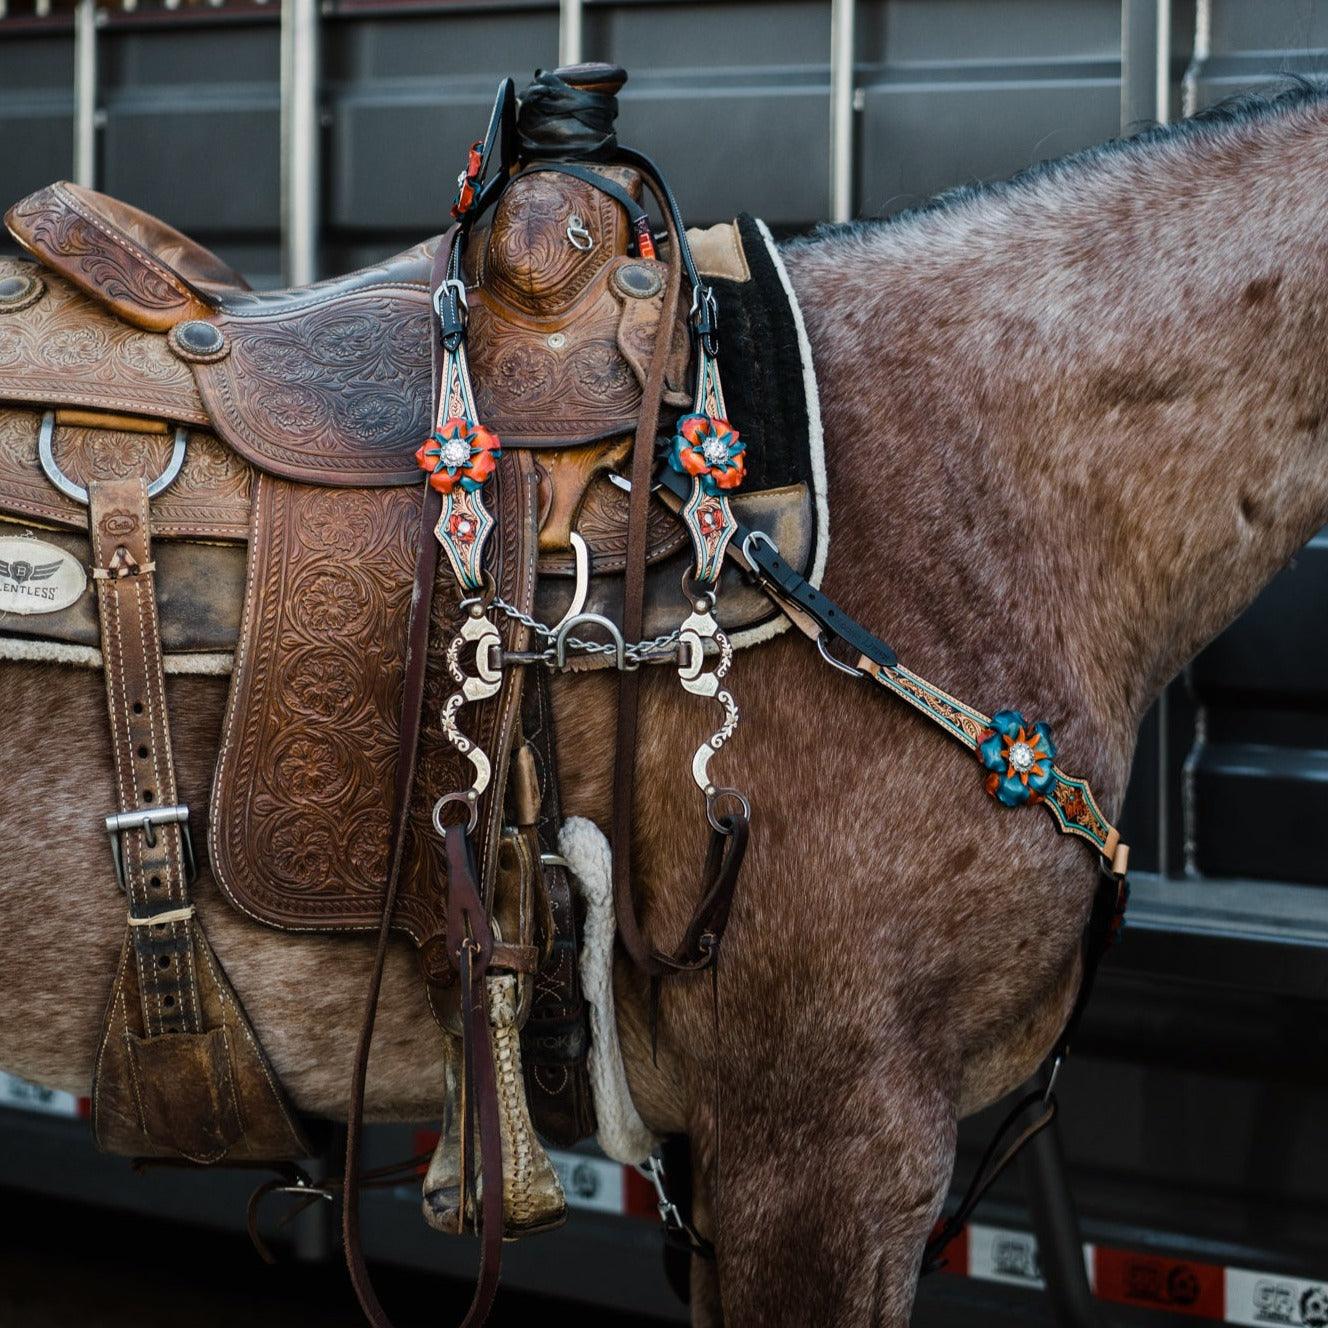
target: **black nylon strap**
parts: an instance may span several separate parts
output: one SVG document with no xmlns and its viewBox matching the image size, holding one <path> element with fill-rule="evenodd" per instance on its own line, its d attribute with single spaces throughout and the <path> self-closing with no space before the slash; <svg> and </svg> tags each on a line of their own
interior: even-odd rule
<svg viewBox="0 0 1328 1328">
<path fill-rule="evenodd" d="M 801 609 L 824 629 L 828 645 L 839 639 L 857 655 L 865 657 L 888 669 L 897 665 L 897 656 L 893 649 L 846 613 L 831 599 L 813 586 L 782 559 L 772 542 L 738 523 L 729 547 L 731 556 L 736 557 L 739 551 L 761 579 L 768 583 L 779 595 Z M 690 495 L 691 479 L 666 466 L 660 471 L 659 482 L 678 498 L 685 501 Z"/>
<path fill-rule="evenodd" d="M 538 162 L 523 169 L 516 178 L 542 172 L 562 174 L 578 179 L 609 196 L 624 209 L 634 230 L 640 221 L 649 219 L 645 209 L 624 189 L 615 182 L 600 174 L 587 168 L 569 162 Z"/>
</svg>

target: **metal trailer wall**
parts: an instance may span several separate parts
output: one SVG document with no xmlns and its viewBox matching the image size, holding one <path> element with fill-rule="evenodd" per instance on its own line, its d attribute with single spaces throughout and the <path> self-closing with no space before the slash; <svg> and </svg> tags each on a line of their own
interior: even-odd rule
<svg viewBox="0 0 1328 1328">
<path fill-rule="evenodd" d="M 623 98 L 622 136 L 657 156 L 696 224 L 751 209 L 788 234 L 832 216 L 885 216 L 955 182 L 1008 175 L 1021 167 L 1296 73 L 1328 72 L 1328 0 L 809 0 L 528 4 L 382 3 L 233 0 L 174 11 L 157 5 L 37 15 L 30 0 L 10 0 L 0 24 L 0 179 L 6 200 L 71 173 L 164 216 L 264 284 L 348 270 L 441 228 L 464 149 L 482 125 L 495 80 L 577 55 L 623 62 L 633 75 Z M 1063 1090 L 1067 1149 L 1089 1237 L 1225 1256 L 1252 1266 L 1328 1276 L 1322 1021 L 1328 990 L 1328 873 L 1315 831 L 1328 814 L 1328 538 L 1317 536 L 1244 617 L 1178 678 L 1145 724 L 1124 820 L 1137 854 L 1135 922 L 1108 971 Z M 1026 1228 L 1018 1185 L 1003 1186 L 995 1212 Z M 949 1294 L 933 1285 L 924 1295 L 923 1315 Z M 962 1175 L 979 1131 L 965 1129 Z"/>
</svg>

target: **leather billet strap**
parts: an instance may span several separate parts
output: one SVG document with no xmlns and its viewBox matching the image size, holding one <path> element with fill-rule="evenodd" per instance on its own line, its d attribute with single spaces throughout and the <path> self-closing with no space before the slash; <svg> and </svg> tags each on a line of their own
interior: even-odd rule
<svg viewBox="0 0 1328 1328">
<path fill-rule="evenodd" d="M 89 524 L 116 787 L 115 811 L 106 818 L 117 879 L 128 903 L 126 935 L 107 1008 L 93 1086 L 93 1130 L 99 1146 L 113 1152 L 179 1163 L 241 1163 L 307 1156 L 309 1147 L 239 1001 L 196 918 L 190 888 L 194 870 L 187 807 L 179 805 L 170 735 L 157 608 L 147 480 L 141 475 L 89 483 Z"/>
<path fill-rule="evenodd" d="M 150 536 L 147 481 L 139 475 L 121 479 L 90 482 L 89 522 L 116 780 L 116 820 L 107 819 L 119 876 L 126 895 L 145 1034 L 151 1038 L 168 1032 L 199 1033 L 205 1024 L 195 962 L 188 877 L 192 869 L 192 850 L 188 848 L 188 809 L 179 807 L 169 732 Z"/>
</svg>

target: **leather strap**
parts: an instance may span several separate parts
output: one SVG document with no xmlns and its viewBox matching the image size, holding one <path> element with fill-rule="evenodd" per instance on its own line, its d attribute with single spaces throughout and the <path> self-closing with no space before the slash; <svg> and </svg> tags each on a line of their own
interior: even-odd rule
<svg viewBox="0 0 1328 1328">
<path fill-rule="evenodd" d="M 127 928 L 104 1025 L 92 1090 L 94 1134 L 103 1149 L 172 1163 L 239 1163 L 306 1155 L 310 1151 L 236 994 L 208 943 L 190 896 L 193 861 L 186 807 L 179 805 L 169 727 L 156 596 L 147 480 L 141 475 L 89 484 L 89 522 L 116 785 L 116 811 L 107 821 L 119 880 L 127 901 Z"/>
<path fill-rule="evenodd" d="M 642 634 L 646 574 L 647 526 L 657 433 L 672 324 L 668 313 L 677 306 L 682 270 L 680 232 L 668 207 L 664 210 L 669 231 L 670 251 L 663 309 L 648 367 L 631 458 L 628 527 L 624 583 L 622 632 L 625 640 L 638 640 Z M 655 978 L 676 970 L 647 940 L 642 931 L 631 886 L 632 876 L 631 850 L 640 686 L 639 669 L 619 672 L 614 777 L 615 793 L 611 823 L 613 897 L 619 935 L 635 966 Z M 647 178 L 653 190 L 658 191 L 652 179 Z"/>
<path fill-rule="evenodd" d="M 542 1136 L 566 1148 L 595 1133 L 596 1124 L 587 1064 L 589 1045 L 588 1015 L 580 984 L 578 919 L 569 872 L 558 861 L 542 864 L 542 881 L 548 904 L 545 943 L 549 951 L 536 980 L 532 1007 L 521 1034 L 527 1096 L 536 1128 Z M 555 759 L 555 739 L 546 670 L 538 669 L 528 683 L 523 703 L 522 724 L 533 757 L 538 790 L 537 826 L 541 853 L 556 856 L 562 817 Z"/>
<path fill-rule="evenodd" d="M 119 812 L 123 819 L 138 814 L 169 818 L 178 801 L 167 713 L 150 536 L 147 482 L 141 475 L 89 483 L 89 520 Z M 128 904 L 129 934 L 135 955 L 145 1037 L 171 1032 L 199 1033 L 205 1026 L 193 941 L 193 919 L 185 850 L 187 827 L 182 819 L 160 819 L 131 828 L 126 824 L 112 836 Z"/>
<path fill-rule="evenodd" d="M 464 1222 L 470 1195 L 479 1197 L 475 1186 L 474 1143 L 478 1137 L 484 1191 L 480 1204 L 481 1263 L 471 1304 L 461 1328 L 476 1328 L 486 1320 L 499 1284 L 503 1231 L 504 1190 L 498 1086 L 485 999 L 485 983 L 493 947 L 492 934 L 477 883 L 467 828 L 463 825 L 447 825 L 445 839 L 449 872 L 449 936 L 455 916 L 465 928 L 456 951 L 462 1006 L 463 1095 L 462 1132 L 463 1169 L 458 1208 L 459 1221 Z"/>
<path fill-rule="evenodd" d="M 428 633 L 432 603 L 432 592 L 441 550 L 433 532 L 441 511 L 441 494 L 424 482 L 412 602 L 408 631 L 394 797 L 394 815 L 389 863 L 376 949 L 352 1074 L 352 1084 L 347 1116 L 347 1140 L 343 1190 L 343 1240 L 348 1271 L 360 1305 L 373 1328 L 392 1328 L 374 1290 L 362 1249 L 359 1206 L 364 1098 L 369 1057 L 407 837 L 410 802 L 421 733 L 428 654 Z M 455 226 L 445 235 L 434 258 L 432 283 L 436 286 L 445 275 L 456 232 Z M 434 355 L 435 388 L 440 374 L 441 347 L 435 338 Z"/>
</svg>

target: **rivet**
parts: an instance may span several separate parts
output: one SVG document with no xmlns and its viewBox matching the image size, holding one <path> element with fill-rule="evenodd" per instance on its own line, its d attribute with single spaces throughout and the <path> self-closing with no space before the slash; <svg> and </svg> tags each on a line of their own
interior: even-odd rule
<svg viewBox="0 0 1328 1328">
<path fill-rule="evenodd" d="M 15 312 L 28 307 L 37 301 L 45 291 L 44 283 L 37 275 L 17 274 L 0 278 L 0 312 Z"/>
<path fill-rule="evenodd" d="M 562 349 L 566 343 L 566 335 L 560 332 L 553 332 L 547 337 L 546 342 L 549 348 L 556 351 Z"/>
</svg>

